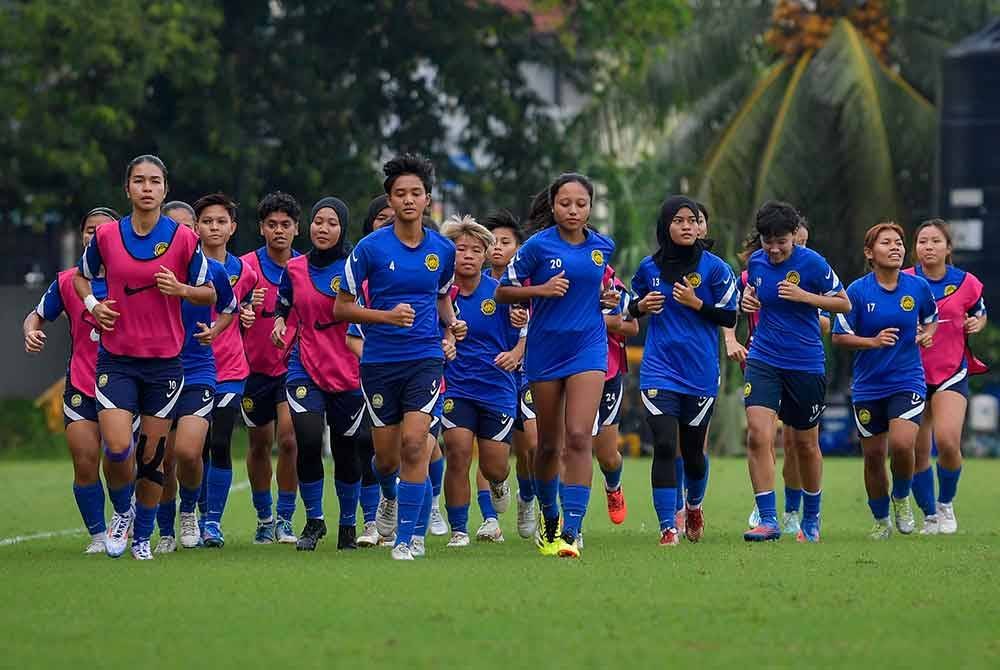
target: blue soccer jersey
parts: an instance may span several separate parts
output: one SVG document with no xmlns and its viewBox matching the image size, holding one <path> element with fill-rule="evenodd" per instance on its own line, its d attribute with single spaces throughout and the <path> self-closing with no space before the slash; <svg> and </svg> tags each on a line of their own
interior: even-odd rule
<svg viewBox="0 0 1000 670">
<path fill-rule="evenodd" d="M 62 313 L 65 308 L 59 289 L 57 279 L 52 282 L 47 290 L 43 295 L 35 311 L 43 319 L 50 322 L 55 321 Z M 107 297 L 107 286 L 103 277 L 98 277 L 91 280 L 91 290 L 96 299 L 100 301 Z"/>
<path fill-rule="evenodd" d="M 367 280 L 367 308 L 390 311 L 401 303 L 408 303 L 415 312 L 414 324 L 408 328 L 385 324 L 365 324 L 365 341 L 362 363 L 382 363 L 443 358 L 437 300 L 439 295 L 446 295 L 452 284 L 454 272 L 455 250 L 453 243 L 434 231 L 424 227 L 424 238 L 418 246 L 412 248 L 402 243 L 395 234 L 395 226 L 387 226 L 364 237 L 353 250 L 345 266 L 341 289 L 356 297 L 361 296 L 362 284 Z"/>
<path fill-rule="evenodd" d="M 181 361 L 184 371 L 186 385 L 205 385 L 214 387 L 216 382 L 216 369 L 214 352 L 211 346 L 202 345 L 194 336 L 200 331 L 197 324 L 202 323 L 211 327 L 211 306 L 192 305 L 189 301 L 183 301 L 181 306 L 185 332 L 185 340 L 181 355 Z M 238 306 L 229 281 L 229 276 L 224 265 L 213 259 L 208 258 L 209 277 L 217 293 L 216 309 L 218 313 L 232 314 Z"/>
<path fill-rule="evenodd" d="M 521 286 L 529 283 L 534 286 L 542 285 L 562 271 L 569 284 L 568 292 L 562 297 L 532 299 L 526 346 L 525 371 L 528 381 L 533 382 L 565 378 L 586 371 L 607 371 L 607 333 L 600 303 L 600 298 L 606 267 L 615 249 L 614 241 L 592 230 L 587 230 L 585 240 L 579 244 L 568 243 L 561 238 L 557 226 L 553 225 L 533 235 L 519 250 L 502 281 L 502 285 Z"/>
<path fill-rule="evenodd" d="M 935 322 L 937 318 L 937 306 L 928 283 L 923 278 L 901 273 L 895 290 L 888 291 L 879 284 L 873 272 L 851 283 L 847 290 L 852 306 L 851 313 L 835 315 L 833 334 L 847 334 L 873 338 L 886 328 L 899 328 L 898 340 L 894 346 L 855 351 L 852 386 L 852 394 L 854 402 L 884 399 L 899 393 L 914 393 L 924 397 L 926 393 L 926 382 L 918 344 L 916 343 L 917 327 Z"/>
<path fill-rule="evenodd" d="M 780 369 L 821 374 L 825 373 L 825 355 L 816 306 L 779 298 L 778 283 L 786 280 L 799 286 L 807 292 L 834 297 L 843 287 L 836 273 L 822 256 L 808 248 L 796 246 L 788 259 L 777 265 L 773 264 L 765 250 L 758 250 L 749 258 L 747 286 L 753 287 L 760 302 L 759 321 L 754 331 L 748 358 Z"/>
<path fill-rule="evenodd" d="M 138 235 L 132 227 L 130 216 L 125 216 L 117 223 L 124 247 L 134 258 L 141 260 L 151 260 L 159 256 L 173 239 L 176 231 L 180 225 L 168 217 L 162 216 L 150 232 L 144 236 Z M 104 264 L 95 234 L 86 248 L 78 267 L 86 278 L 93 280 L 100 272 Z M 188 284 L 194 286 L 204 285 L 208 280 L 207 260 L 199 244 L 188 265 Z"/>
<path fill-rule="evenodd" d="M 519 339 L 519 330 L 510 326 L 510 305 L 498 304 L 495 299 L 495 292 L 500 283 L 488 276 L 483 276 L 474 292 L 466 297 L 459 292 L 455 300 L 456 315 L 468 324 L 468 333 L 466 338 L 456 344 L 457 355 L 455 359 L 446 363 L 444 371 L 448 396 L 470 399 L 503 414 L 515 417 L 517 408 L 518 381 L 514 373 L 507 372 L 495 365 L 493 361 L 498 354 L 513 349 Z"/>
<path fill-rule="evenodd" d="M 672 295 L 673 286 L 661 286 L 660 270 L 653 257 L 646 257 L 641 262 L 632 280 L 632 289 L 639 300 L 652 291 L 659 291 L 665 295 L 664 307 L 660 313 L 650 315 L 640 371 L 640 389 L 667 390 L 694 396 L 717 396 L 720 372 L 718 325 L 709 321 L 692 309 L 675 301 Z M 703 252 L 696 271 L 685 276 L 697 295 L 705 304 L 736 312 L 738 300 L 737 280 L 729 266 L 720 258 L 708 252 Z"/>
</svg>

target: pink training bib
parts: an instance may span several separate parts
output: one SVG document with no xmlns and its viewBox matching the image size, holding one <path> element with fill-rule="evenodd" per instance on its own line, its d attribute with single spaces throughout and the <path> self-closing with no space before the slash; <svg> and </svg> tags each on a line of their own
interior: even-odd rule
<svg viewBox="0 0 1000 670">
<path fill-rule="evenodd" d="M 57 285 L 69 326 L 71 338 L 71 350 L 69 366 L 69 379 L 72 386 L 90 397 L 94 397 L 95 393 L 96 365 L 99 336 L 99 328 L 94 318 L 88 311 L 74 289 L 73 280 L 78 272 L 75 267 L 58 273 Z"/>
<path fill-rule="evenodd" d="M 275 347 L 271 339 L 276 312 L 278 285 L 271 282 L 262 270 L 256 250 L 239 258 L 258 275 L 258 288 L 262 287 L 267 288 L 263 303 L 255 309 L 256 319 L 252 327 L 243 332 L 243 339 L 250 372 L 275 377 L 282 375 L 286 372 L 290 343 L 294 341 L 297 324 L 297 316 L 293 312 L 286 321 L 287 332 L 285 341 L 289 346 L 282 349 Z"/>
<path fill-rule="evenodd" d="M 613 379 L 619 374 L 627 371 L 628 367 L 627 362 L 626 339 L 623 335 L 608 333 L 608 369 L 605 377 L 605 381 Z M 607 282 L 614 274 L 614 270 L 610 265 L 606 267 L 604 281 Z M 615 288 L 620 291 L 624 291 L 625 287 L 621 280 L 615 277 L 613 283 Z"/>
<path fill-rule="evenodd" d="M 235 323 L 220 334 L 211 344 L 216 361 L 217 382 L 244 380 L 249 374 L 250 370 L 239 323 Z M 247 262 L 240 260 L 240 272 L 230 277 L 234 293 L 238 302 L 242 304 L 257 285 L 258 275 Z M 211 313 L 213 321 L 219 317 L 213 304 Z M 238 319 L 238 310 L 234 317 Z"/>
</svg>

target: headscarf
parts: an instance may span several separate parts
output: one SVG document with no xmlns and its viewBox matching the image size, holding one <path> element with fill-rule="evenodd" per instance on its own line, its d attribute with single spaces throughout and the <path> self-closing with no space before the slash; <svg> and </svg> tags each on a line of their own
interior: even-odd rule
<svg viewBox="0 0 1000 670">
<path fill-rule="evenodd" d="M 389 207 L 387 195 L 380 195 L 371 200 L 369 204 L 367 214 L 363 224 L 363 235 L 366 236 L 374 231 L 374 221 L 379 212 Z"/>
<path fill-rule="evenodd" d="M 322 198 L 313 205 L 310 215 L 310 224 L 315 219 L 316 215 L 321 209 L 329 207 L 336 212 L 341 225 L 341 234 L 336 244 L 331 248 L 324 250 L 314 248 L 308 252 L 309 263 L 317 267 L 326 267 L 336 260 L 345 257 L 351 248 L 346 239 L 349 225 L 349 208 L 343 201 L 336 197 L 328 196 Z"/>
<path fill-rule="evenodd" d="M 681 246 L 674 243 L 669 235 L 669 228 L 674 217 L 680 209 L 687 208 L 697 217 L 699 209 L 695 201 L 685 196 L 670 196 L 663 202 L 656 224 L 656 234 L 659 247 L 653 258 L 660 270 L 661 282 L 668 288 L 698 268 L 702 253 L 707 247 L 705 241 L 696 239 L 692 246 Z"/>
</svg>

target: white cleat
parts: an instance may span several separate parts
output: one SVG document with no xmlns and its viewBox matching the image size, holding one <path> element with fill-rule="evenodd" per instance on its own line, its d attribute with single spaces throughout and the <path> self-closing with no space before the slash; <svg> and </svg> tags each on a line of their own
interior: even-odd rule
<svg viewBox="0 0 1000 670">
<path fill-rule="evenodd" d="M 798 512 L 785 512 L 783 516 L 781 526 L 783 534 L 788 535 L 797 536 L 800 529 L 800 520 Z"/>
<path fill-rule="evenodd" d="M 582 530 L 578 533 L 576 540 L 578 549 L 583 549 L 584 547 L 583 533 Z"/>
<path fill-rule="evenodd" d="M 476 536 L 477 541 L 500 543 L 504 542 L 503 534 L 497 519 L 491 517 L 483 522 L 477 531 Z"/>
<path fill-rule="evenodd" d="M 424 557 L 426 553 L 425 537 L 415 536 L 411 539 L 410 546 L 410 551 L 413 557 L 418 558 Z"/>
<path fill-rule="evenodd" d="M 356 544 L 360 547 L 374 547 L 378 545 L 380 538 L 374 521 L 369 522 L 365 522 L 363 533 L 356 538 Z"/>
<path fill-rule="evenodd" d="M 528 539 L 532 538 L 535 534 L 536 529 L 538 525 L 537 510 L 533 500 L 526 502 L 518 494 L 517 499 L 517 525 L 518 533 L 521 538 Z"/>
<path fill-rule="evenodd" d="M 748 518 L 748 527 L 752 529 L 760 525 L 761 519 L 758 507 L 755 505 L 753 509 Z"/>
<path fill-rule="evenodd" d="M 923 524 L 919 534 L 926 536 L 940 534 L 940 525 L 938 516 L 936 515 L 928 515 L 924 517 Z"/>
<path fill-rule="evenodd" d="M 385 537 L 379 536 L 379 541 L 377 546 L 382 548 L 386 548 L 390 549 L 394 547 L 396 543 L 396 533 L 393 533 L 390 537 Z"/>
<path fill-rule="evenodd" d="M 440 511 L 439 496 L 433 498 L 429 523 L 429 530 L 432 535 L 437 536 L 442 536 L 447 535 L 449 531 L 449 527 L 442 515 Z"/>
<path fill-rule="evenodd" d="M 511 498 L 511 489 L 505 480 L 497 483 L 490 482 L 489 486 L 491 501 L 498 515 L 504 514 L 510 506 Z"/>
<path fill-rule="evenodd" d="M 958 526 L 952 503 L 943 503 L 937 502 L 937 514 L 940 534 L 956 534 Z"/>
<path fill-rule="evenodd" d="M 446 546 L 449 547 L 466 547 L 470 545 L 470 539 L 468 533 L 458 531 L 454 531 L 449 541 Z"/>
<path fill-rule="evenodd" d="M 131 550 L 133 558 L 137 560 L 153 560 L 154 557 L 150 548 L 150 542 L 148 541 L 137 542 L 133 541 Z"/>
<path fill-rule="evenodd" d="M 154 554 L 163 554 L 172 553 L 177 550 L 177 543 L 174 536 L 161 536 L 154 550 Z"/>
<path fill-rule="evenodd" d="M 414 558 L 410 546 L 404 543 L 400 543 L 394 547 L 391 552 L 391 557 L 393 560 L 406 561 L 412 561 Z"/>
<path fill-rule="evenodd" d="M 881 541 L 888 540 L 892 534 L 892 527 L 888 518 L 876 520 L 872 529 L 869 534 L 870 540 Z"/>
<path fill-rule="evenodd" d="M 376 526 L 379 534 L 383 537 L 390 537 L 395 531 L 397 523 L 397 500 L 390 500 L 380 496 L 380 499 L 376 514 Z"/>
<path fill-rule="evenodd" d="M 130 508 L 130 510 L 124 514 L 115 513 L 112 517 L 107 530 L 105 541 L 106 552 L 109 557 L 117 558 L 123 555 L 127 547 L 128 541 L 128 532 L 131 527 L 134 516 L 134 510 Z"/>
<path fill-rule="evenodd" d="M 180 546 L 186 549 L 194 548 L 198 547 L 201 542 L 201 533 L 198 525 L 196 512 L 190 512 L 188 513 L 180 512 Z"/>
<path fill-rule="evenodd" d="M 102 532 L 91 536 L 90 542 L 83 553 L 88 555 L 93 554 L 102 554 L 106 553 L 106 533 Z"/>
<path fill-rule="evenodd" d="M 912 534 L 915 530 L 916 526 L 915 521 L 908 497 L 900 500 L 890 497 L 895 526 L 899 533 L 905 535 Z"/>
</svg>

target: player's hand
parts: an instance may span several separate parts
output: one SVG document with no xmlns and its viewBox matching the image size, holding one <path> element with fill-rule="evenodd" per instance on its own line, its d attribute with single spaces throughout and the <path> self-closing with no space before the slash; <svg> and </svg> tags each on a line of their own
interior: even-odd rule
<svg viewBox="0 0 1000 670">
<path fill-rule="evenodd" d="M 922 327 L 918 327 L 915 340 L 918 345 L 925 348 L 932 346 L 933 342 L 933 333 L 927 331 Z"/>
<path fill-rule="evenodd" d="M 28 353 L 37 353 L 41 352 L 45 345 L 46 340 L 46 336 L 44 332 L 40 330 L 31 330 L 26 333 L 24 337 L 25 345 L 25 351 Z"/>
<path fill-rule="evenodd" d="M 457 349 L 454 341 L 450 338 L 446 338 L 442 339 L 442 348 L 446 361 L 453 361 L 457 355 Z"/>
<path fill-rule="evenodd" d="M 244 306 L 240 308 L 239 320 L 241 325 L 244 329 L 248 329 L 252 327 L 256 319 L 256 315 L 252 306 Z"/>
<path fill-rule="evenodd" d="M 214 339 L 215 335 L 214 329 L 202 322 L 196 322 L 196 331 L 194 334 L 194 338 L 203 346 L 207 346 L 211 344 Z"/>
<path fill-rule="evenodd" d="M 661 312 L 665 301 L 665 295 L 655 290 L 648 293 L 639 301 L 638 305 L 641 313 L 647 314 L 650 313 L 657 314 Z"/>
<path fill-rule="evenodd" d="M 279 348 L 285 348 L 285 336 L 287 331 L 285 319 L 279 316 L 275 318 L 271 335 L 272 343 Z"/>
<path fill-rule="evenodd" d="M 783 299 L 793 302 L 803 303 L 808 302 L 809 293 L 803 289 L 798 285 L 783 279 L 778 284 L 778 296 Z"/>
<path fill-rule="evenodd" d="M 396 305 L 393 309 L 387 312 L 388 318 L 388 323 L 399 327 L 408 328 L 413 325 L 415 318 L 415 312 L 408 303 L 401 303 Z"/>
<path fill-rule="evenodd" d="M 494 364 L 498 367 L 508 372 L 513 372 L 521 365 L 521 358 L 512 351 L 504 351 L 497 355 L 494 360 Z"/>
<path fill-rule="evenodd" d="M 602 286 L 602 289 L 600 297 L 600 302 L 602 309 L 615 309 L 620 303 L 621 297 L 621 293 L 613 284 L 606 286 Z"/>
<path fill-rule="evenodd" d="M 569 286 L 569 280 L 565 278 L 565 270 L 560 272 L 541 285 L 542 296 L 550 298 L 555 297 L 562 297 L 567 293 Z"/>
<path fill-rule="evenodd" d="M 463 320 L 457 319 L 449 325 L 449 330 L 454 336 L 457 342 L 463 340 L 467 336 L 468 330 L 468 324 Z"/>
<path fill-rule="evenodd" d="M 251 306 L 255 308 L 263 304 L 267 292 L 266 288 L 260 287 L 262 288 L 255 288 L 252 293 Z"/>
<path fill-rule="evenodd" d="M 154 277 L 156 280 L 157 287 L 160 292 L 165 295 L 184 298 L 187 294 L 188 286 L 179 281 L 171 270 L 161 264 L 159 272 L 155 273 Z"/>
<path fill-rule="evenodd" d="M 120 314 L 111 307 L 116 301 L 111 298 L 97 304 L 93 309 L 92 314 L 102 330 L 108 332 L 113 331 L 116 321 Z"/>
<path fill-rule="evenodd" d="M 734 338 L 726 338 L 725 344 L 726 348 L 726 355 L 729 360 L 732 360 L 742 364 L 746 362 L 748 352 L 746 348 Z"/>
<path fill-rule="evenodd" d="M 873 338 L 872 338 L 876 348 L 890 347 L 895 345 L 900 337 L 898 337 L 899 329 L 897 328 L 886 328 L 881 331 Z"/>
<path fill-rule="evenodd" d="M 675 301 L 694 310 L 698 310 L 702 307 L 703 301 L 697 297 L 693 288 L 685 276 L 682 282 L 674 282 L 672 294 Z"/>
<path fill-rule="evenodd" d="M 758 312 L 761 308 L 761 304 L 756 294 L 756 289 L 749 285 L 743 292 L 741 303 L 741 310 L 745 313 L 750 314 Z"/>
<path fill-rule="evenodd" d="M 528 310 L 520 305 L 513 305 L 510 310 L 510 323 L 512 327 L 519 329 L 525 327 L 528 323 L 529 319 Z"/>
<path fill-rule="evenodd" d="M 967 316 L 964 322 L 964 332 L 969 335 L 981 332 L 985 327 L 987 322 L 987 318 L 982 316 Z"/>
</svg>

